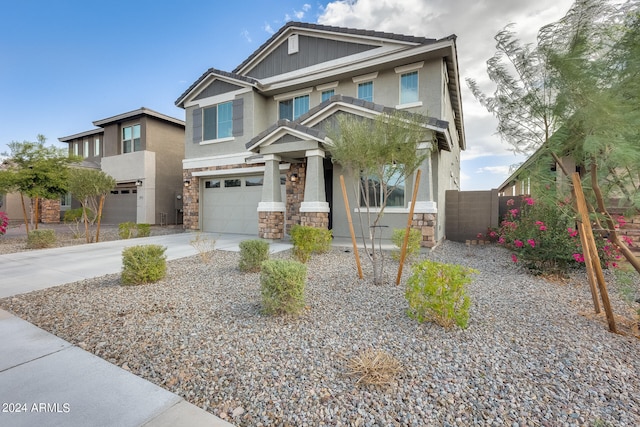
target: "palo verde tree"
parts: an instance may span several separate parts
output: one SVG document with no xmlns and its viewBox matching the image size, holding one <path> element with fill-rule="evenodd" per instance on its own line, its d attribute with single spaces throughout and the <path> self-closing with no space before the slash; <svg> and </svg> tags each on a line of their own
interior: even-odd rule
<svg viewBox="0 0 640 427">
<path fill-rule="evenodd" d="M 68 188 L 71 194 L 81 203 L 85 228 L 86 243 L 91 243 L 92 239 L 92 234 L 90 231 L 90 226 L 97 222 L 95 238 L 95 242 L 99 241 L 100 226 L 103 207 L 106 196 L 116 185 L 116 180 L 104 172 L 96 169 L 80 168 L 72 168 L 69 172 Z"/>
<path fill-rule="evenodd" d="M 37 230 L 38 222 L 39 203 L 41 199 L 58 199 L 67 192 L 67 176 L 69 165 L 78 159 L 68 156 L 66 150 L 52 146 L 45 146 L 46 138 L 42 135 L 38 135 L 36 142 L 25 141 L 21 143 L 15 141 L 8 144 L 11 152 L 2 154 L 9 157 L 4 161 L 5 168 L 0 173 L 4 176 L 0 181 L 5 183 L 8 191 L 18 191 L 21 195 L 23 215 L 27 233 L 29 229 L 29 222 L 24 197 L 32 198 L 31 208 L 32 212 L 31 218 Z"/>
<path fill-rule="evenodd" d="M 632 2 L 619 5 L 599 0 L 578 0 L 561 20 L 543 27 L 538 34 L 537 46 L 523 46 L 507 28 L 496 36 L 498 53 L 487 62 L 488 75 L 497 87 L 493 96 L 484 95 L 473 80 L 466 80 L 474 94 L 483 105 L 499 119 L 498 134 L 517 151 L 529 154 L 540 147 L 559 165 L 561 172 L 567 176 L 571 173 L 562 162 L 562 157 L 572 157 L 576 164 L 584 166 L 589 172 L 586 191 L 606 220 L 608 233 L 612 241 L 640 273 L 640 264 L 618 237 L 612 220 L 605 207 L 609 199 L 620 194 L 637 195 L 640 162 L 638 158 L 638 3 Z M 635 195 L 626 199 L 632 206 L 640 206 Z"/>
<path fill-rule="evenodd" d="M 382 114 L 373 119 L 369 119 L 348 115 L 338 115 L 337 126 L 328 132 L 332 141 L 330 149 L 333 162 L 340 164 L 352 178 L 355 200 L 360 200 L 359 219 L 362 238 L 366 253 L 372 263 L 374 275 L 374 283 L 378 285 L 383 284 L 384 276 L 384 255 L 381 249 L 375 249 L 376 240 L 380 241 L 380 225 L 389 199 L 393 194 L 418 168 L 429 154 L 419 147 L 426 137 L 425 118 L 421 115 L 398 112 L 393 114 Z"/>
</svg>

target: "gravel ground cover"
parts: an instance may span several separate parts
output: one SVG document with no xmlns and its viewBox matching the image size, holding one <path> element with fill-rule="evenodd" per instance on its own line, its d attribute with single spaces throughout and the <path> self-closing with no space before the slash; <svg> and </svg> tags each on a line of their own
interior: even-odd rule
<svg viewBox="0 0 640 427">
<path fill-rule="evenodd" d="M 116 274 L 0 300 L 0 306 L 58 336 L 171 391 L 237 426 L 279 425 L 284 426 L 467 426 L 471 425 L 546 426 L 582 425 L 599 426 L 640 426 L 640 339 L 609 333 L 604 319 L 594 313 L 584 273 L 576 274 L 572 280 L 552 282 L 528 275 L 512 263 L 505 249 L 493 246 L 471 248 L 450 241 L 421 257 L 462 264 L 479 270 L 468 290 L 472 300 L 468 329 L 445 330 L 435 324 L 419 324 L 407 317 L 403 286 L 376 286 L 356 278 L 353 254 L 334 249 L 326 254 L 314 256 L 308 264 L 307 308 L 301 317 L 267 317 L 260 313 L 259 273 L 240 273 L 237 253 L 216 251 L 212 264 L 203 264 L 197 256 L 169 262 L 167 277 L 159 283 L 136 287 L 122 287 Z M 365 349 L 381 349 L 398 358 L 403 368 L 394 383 L 384 387 L 356 384 L 357 378 L 347 375 L 347 361 Z M 612 275 L 608 275 L 615 313 L 624 313 L 629 307 L 617 297 Z M 388 272 L 392 283 L 397 265 L 389 263 Z M 290 257 L 288 251 L 272 257 Z M 362 261 L 367 275 L 369 264 Z"/>
</svg>

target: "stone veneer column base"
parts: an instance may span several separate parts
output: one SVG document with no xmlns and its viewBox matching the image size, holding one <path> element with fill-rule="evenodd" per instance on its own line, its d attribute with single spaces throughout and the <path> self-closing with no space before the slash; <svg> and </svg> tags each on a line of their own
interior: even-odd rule
<svg viewBox="0 0 640 427">
<path fill-rule="evenodd" d="M 300 212 L 300 224 L 303 226 L 308 226 L 317 228 L 328 229 L 329 223 L 329 212 Z"/>
<path fill-rule="evenodd" d="M 60 204 L 60 200 L 40 199 L 40 222 L 47 224 L 60 223 L 60 212 L 61 208 Z"/>
<path fill-rule="evenodd" d="M 421 231 L 422 238 L 421 243 L 421 247 L 431 248 L 434 247 L 436 243 L 435 238 L 436 214 L 432 213 L 414 213 L 412 221 L 412 227 Z"/>
<path fill-rule="evenodd" d="M 260 211 L 258 214 L 258 236 L 261 238 L 268 239 L 279 240 L 284 238 L 284 212 L 278 211 Z"/>
</svg>

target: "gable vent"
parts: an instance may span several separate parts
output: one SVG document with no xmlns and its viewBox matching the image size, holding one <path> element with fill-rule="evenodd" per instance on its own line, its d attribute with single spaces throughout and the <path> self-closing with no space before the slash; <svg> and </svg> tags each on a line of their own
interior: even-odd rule
<svg viewBox="0 0 640 427">
<path fill-rule="evenodd" d="M 292 34 L 288 39 L 288 53 L 289 55 L 297 53 L 299 50 L 299 46 L 298 35 L 296 34 Z"/>
</svg>

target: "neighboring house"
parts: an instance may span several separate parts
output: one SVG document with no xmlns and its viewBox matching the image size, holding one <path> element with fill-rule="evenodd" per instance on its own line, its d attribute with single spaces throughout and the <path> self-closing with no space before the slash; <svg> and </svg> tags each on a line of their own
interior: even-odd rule
<svg viewBox="0 0 640 427">
<path fill-rule="evenodd" d="M 214 232 L 244 233 L 272 239 L 282 239 L 294 223 L 331 228 L 335 237 L 349 237 L 349 227 L 339 178 L 344 172 L 340 165 L 331 162 L 326 131 L 338 115 L 345 114 L 371 119 L 383 113 L 399 110 L 424 114 L 428 135 L 422 147 L 430 154 L 423 163 L 413 225 L 422 230 L 424 246 L 432 246 L 444 237 L 445 190 L 460 188 L 460 151 L 466 149 L 455 36 L 437 39 L 295 22 L 289 22 L 231 72 L 210 68 L 177 99 L 176 105 L 186 110 L 185 153 L 183 164 L 185 228 Z M 414 182 L 411 178 L 388 202 L 383 222 L 387 239 L 392 229 L 406 227 Z M 359 230 L 357 210 L 361 207 L 352 190 L 354 177 L 345 176 L 355 229 Z"/>
<path fill-rule="evenodd" d="M 184 152 L 185 125 L 183 121 L 143 107 L 126 113 L 93 122 L 98 128 L 84 132 L 60 138 L 59 141 L 69 144 L 69 153 L 81 156 L 83 160 L 81 166 L 99 169 L 116 179 L 117 185 L 106 198 L 102 218 L 103 224 L 116 224 L 129 221 L 138 223 L 161 224 L 173 224 L 180 223 L 182 219 L 182 159 Z M 63 211 L 71 207 L 71 197 L 65 197 L 62 202 Z M 77 207 L 77 201 L 73 200 L 73 207 Z"/>
<path fill-rule="evenodd" d="M 510 175 L 498 188 L 498 196 L 514 196 L 525 195 L 536 196 L 536 189 L 544 188 L 553 183 L 557 189 L 561 189 L 570 190 L 570 177 L 566 177 L 563 173 L 560 166 L 555 162 L 551 156 L 543 150 L 544 145 L 537 150 Z M 562 157 L 561 160 L 569 172 L 581 172 L 581 167 L 575 163 L 574 159 L 570 157 Z"/>
</svg>

